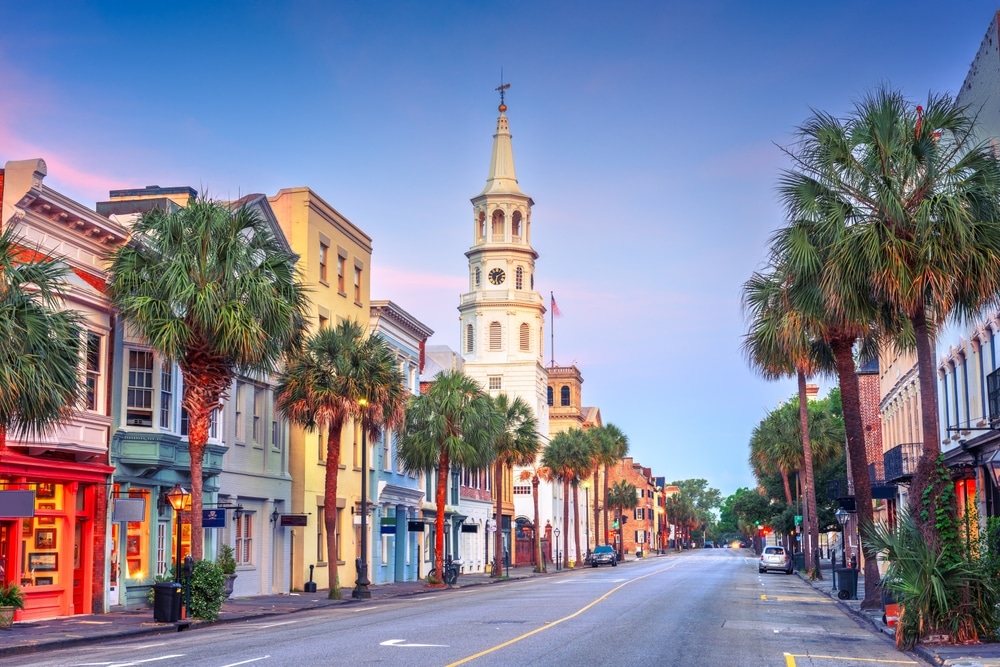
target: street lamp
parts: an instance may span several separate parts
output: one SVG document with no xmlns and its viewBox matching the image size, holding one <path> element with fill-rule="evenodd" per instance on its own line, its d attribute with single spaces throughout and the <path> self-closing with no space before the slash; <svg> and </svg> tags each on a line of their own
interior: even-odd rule
<svg viewBox="0 0 1000 667">
<path fill-rule="evenodd" d="M 846 569 L 846 524 L 850 515 L 844 508 L 839 508 L 835 513 L 835 517 L 842 528 L 842 567 Z"/>
<path fill-rule="evenodd" d="M 560 533 L 560 528 L 556 527 L 553 532 L 555 537 L 555 558 L 556 570 L 559 571 L 560 569 L 559 537 Z"/>
<path fill-rule="evenodd" d="M 360 561 L 358 565 L 358 577 L 352 597 L 356 599 L 370 598 L 371 594 L 369 586 L 367 556 L 367 449 L 365 419 L 363 415 L 368 403 L 365 398 L 359 398 L 358 403 L 362 413 L 361 426 L 361 442 L 362 446 L 361 457 L 361 526 Z"/>
<path fill-rule="evenodd" d="M 180 583 L 181 559 L 181 551 L 182 547 L 181 540 L 181 517 L 180 512 L 183 510 L 190 498 L 190 493 L 177 484 L 166 494 L 167 499 L 171 506 L 175 511 L 177 536 L 176 541 L 176 559 L 174 567 L 175 571 L 175 582 Z"/>
</svg>

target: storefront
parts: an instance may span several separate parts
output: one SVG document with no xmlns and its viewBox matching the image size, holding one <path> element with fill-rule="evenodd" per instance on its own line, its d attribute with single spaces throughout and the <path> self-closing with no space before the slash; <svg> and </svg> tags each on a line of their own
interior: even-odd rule
<svg viewBox="0 0 1000 667">
<path fill-rule="evenodd" d="M 20 585 L 25 595 L 25 609 L 16 616 L 16 620 L 32 620 L 79 614 L 101 613 L 104 609 L 104 560 L 107 518 L 107 479 L 113 468 L 100 464 L 33 457 L 7 450 L 0 453 L 0 491 L 32 491 L 18 518 L 0 516 L 0 580 Z"/>
</svg>

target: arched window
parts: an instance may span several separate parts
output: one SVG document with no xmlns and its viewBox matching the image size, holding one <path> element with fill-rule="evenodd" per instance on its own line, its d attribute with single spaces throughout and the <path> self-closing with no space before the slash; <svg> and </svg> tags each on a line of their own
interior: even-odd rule
<svg viewBox="0 0 1000 667">
<path fill-rule="evenodd" d="M 505 217 L 503 212 L 499 210 L 494 210 L 492 217 L 492 221 L 491 240 L 495 242 L 498 241 L 503 241 L 505 237 Z"/>
<path fill-rule="evenodd" d="M 498 351 L 502 349 L 502 335 L 501 324 L 495 321 L 490 323 L 489 330 L 489 349 L 492 351 Z"/>
<path fill-rule="evenodd" d="M 519 338 L 520 342 L 520 351 L 530 351 L 530 340 L 529 325 L 523 322 L 520 326 L 520 334 Z"/>
<path fill-rule="evenodd" d="M 550 407 L 554 405 L 554 394 L 552 386 L 547 386 L 547 403 Z"/>
<path fill-rule="evenodd" d="M 475 269 L 475 287 L 478 287 L 477 288 L 481 286 L 481 270 L 478 266 Z"/>
<path fill-rule="evenodd" d="M 468 324 L 466 328 L 465 345 L 467 353 L 472 353 L 474 350 L 474 329 L 472 324 Z"/>
<path fill-rule="evenodd" d="M 523 277 L 524 273 L 523 268 L 519 266 L 516 270 L 515 283 L 516 289 L 523 289 Z"/>
<path fill-rule="evenodd" d="M 570 406 L 570 387 L 565 385 L 561 387 L 561 406 Z"/>
<path fill-rule="evenodd" d="M 512 236 L 515 240 L 519 240 L 521 235 L 522 223 L 522 216 L 520 211 L 516 211 L 512 216 Z"/>
<path fill-rule="evenodd" d="M 485 222 L 485 211 L 480 211 L 478 215 L 477 236 L 477 241 L 481 242 L 485 240 L 486 229 Z"/>
</svg>

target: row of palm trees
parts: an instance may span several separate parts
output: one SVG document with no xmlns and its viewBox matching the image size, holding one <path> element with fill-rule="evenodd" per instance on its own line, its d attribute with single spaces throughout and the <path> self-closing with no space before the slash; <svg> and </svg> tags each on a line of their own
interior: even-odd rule
<svg viewBox="0 0 1000 667">
<path fill-rule="evenodd" d="M 941 502 L 944 480 L 933 474 L 940 455 L 935 384 L 934 331 L 951 317 L 967 317 L 1000 301 L 1000 166 L 990 144 L 976 140 L 974 117 L 978 110 L 961 108 L 951 96 L 930 94 L 923 105 L 915 105 L 885 84 L 856 102 L 851 113 L 843 119 L 817 111 L 798 129 L 796 144 L 784 151 L 792 166 L 780 176 L 778 189 L 787 222 L 772 238 L 767 264 L 743 286 L 743 303 L 751 324 L 743 346 L 750 363 L 767 378 L 797 377 L 808 513 L 815 518 L 815 494 L 804 380 L 817 374 L 835 374 L 840 384 L 850 466 L 860 524 L 872 524 L 872 509 L 855 357 L 872 358 L 883 346 L 916 349 L 921 399 L 923 452 L 911 484 L 911 513 L 932 551 L 942 550 L 936 518 L 956 511 L 948 502 Z M 876 556 L 865 539 L 865 609 L 879 606 Z M 808 526 L 814 545 L 818 527 L 814 521 Z"/>
</svg>

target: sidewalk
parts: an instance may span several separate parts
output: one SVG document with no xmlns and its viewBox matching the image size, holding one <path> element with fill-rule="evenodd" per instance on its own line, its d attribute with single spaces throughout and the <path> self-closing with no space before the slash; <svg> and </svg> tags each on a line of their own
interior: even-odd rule
<svg viewBox="0 0 1000 667">
<path fill-rule="evenodd" d="M 912 651 L 932 664 L 953 667 L 1000 667 L 1000 643 L 955 646 L 919 644 Z M 861 599 L 864 595 L 864 572 L 858 571 L 858 599 L 839 600 L 838 591 L 833 589 L 833 579 L 828 560 L 823 565 L 823 581 L 811 581 L 803 577 L 814 589 L 823 594 L 828 595 L 845 607 L 847 611 L 869 625 L 876 631 L 886 634 L 894 639 L 895 635 L 895 627 L 889 627 L 883 622 L 883 610 L 861 610 Z"/>
<path fill-rule="evenodd" d="M 0 659 L 4 656 L 65 647 L 139 635 L 173 633 L 211 624 L 229 623 L 359 602 L 351 597 L 352 588 L 346 586 L 342 588 L 343 600 L 328 600 L 326 590 L 310 593 L 232 598 L 224 603 L 219 619 L 213 622 L 187 620 L 176 623 L 158 623 L 153 620 L 153 610 L 149 608 L 114 612 L 98 615 L 78 615 L 38 621 L 17 622 L 10 631 L 0 630 Z M 509 569 L 509 578 L 493 578 L 483 574 L 463 574 L 454 588 L 497 584 L 538 576 L 553 576 L 569 570 L 557 572 L 550 564 L 548 574 L 535 574 L 530 567 L 514 568 Z M 433 594 L 446 589 L 428 588 L 424 581 L 371 585 L 371 599 L 375 600 L 425 594 Z"/>
</svg>

